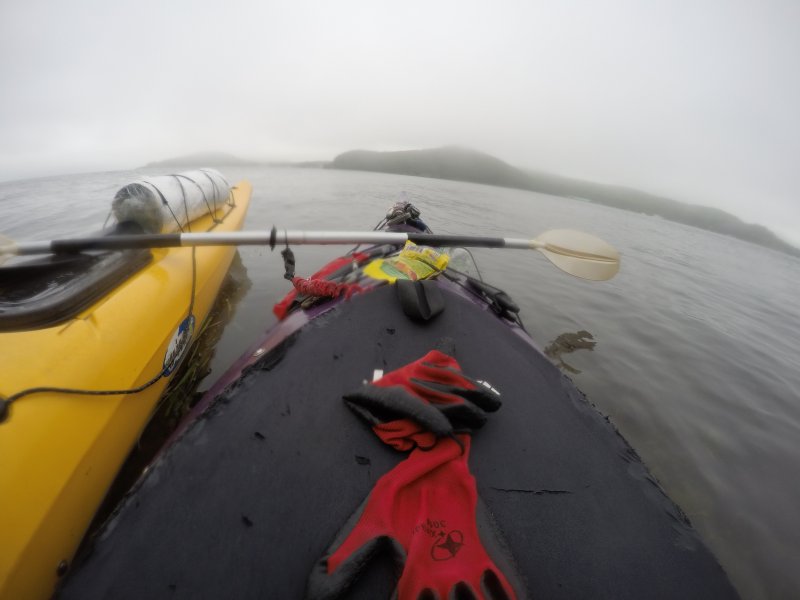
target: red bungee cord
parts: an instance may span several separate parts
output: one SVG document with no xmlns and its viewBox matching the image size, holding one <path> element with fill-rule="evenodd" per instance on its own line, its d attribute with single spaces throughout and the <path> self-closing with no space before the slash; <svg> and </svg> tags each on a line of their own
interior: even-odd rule
<svg viewBox="0 0 800 600">
<path fill-rule="evenodd" d="M 290 280 L 298 294 L 306 296 L 335 298 L 344 295 L 347 300 L 355 293 L 364 291 L 358 284 L 338 283 L 321 279 L 294 277 Z"/>
<path fill-rule="evenodd" d="M 295 277 L 295 256 L 288 246 L 281 252 L 284 262 L 285 271 L 284 278 L 292 282 L 294 289 L 286 295 L 284 299 L 273 307 L 273 311 L 280 320 L 286 317 L 292 304 L 298 296 L 315 297 L 327 297 L 334 298 L 344 295 L 347 300 L 354 294 L 362 292 L 363 288 L 356 284 L 339 283 L 326 280 L 325 278 L 348 264 L 362 262 L 368 258 L 367 254 L 356 252 L 350 255 L 338 258 L 332 261 L 308 278 Z"/>
</svg>

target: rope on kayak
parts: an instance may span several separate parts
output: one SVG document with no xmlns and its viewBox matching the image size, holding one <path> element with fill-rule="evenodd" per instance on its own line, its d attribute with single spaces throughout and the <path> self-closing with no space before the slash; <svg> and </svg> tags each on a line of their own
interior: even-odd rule
<svg viewBox="0 0 800 600">
<path fill-rule="evenodd" d="M 216 217 L 217 207 L 216 199 L 219 194 L 219 190 L 216 183 L 207 172 L 201 169 L 200 171 L 208 178 L 214 191 L 213 200 L 213 209 L 202 186 L 198 182 L 183 174 L 178 174 L 172 175 L 180 182 L 179 178 L 183 178 L 195 184 L 199 189 L 210 215 L 215 223 L 221 223 L 222 221 Z M 185 194 L 184 192 L 184 201 L 186 201 Z M 184 187 L 181 185 L 182 191 Z"/>
<path fill-rule="evenodd" d="M 183 233 L 184 231 L 179 219 L 175 214 L 170 205 L 163 194 L 158 187 L 151 184 L 151 186 L 158 194 L 162 202 L 162 205 L 165 206 L 175 221 L 180 232 Z M 184 198 L 184 203 L 186 203 L 185 193 L 182 186 L 181 187 Z M 187 210 L 187 216 L 188 214 L 188 208 Z"/>
<path fill-rule="evenodd" d="M 295 272 L 296 260 L 293 252 L 290 248 L 287 242 L 285 249 L 281 251 L 281 255 L 283 259 L 285 271 L 284 275 L 284 279 L 291 281 L 295 278 Z"/>
<path fill-rule="evenodd" d="M 340 283 L 319 279 L 295 277 L 290 280 L 299 294 L 306 296 L 335 298 L 344 295 L 347 300 L 354 294 L 362 292 L 363 288 L 357 284 L 345 283 Z"/>
<path fill-rule="evenodd" d="M 163 377 L 166 370 L 166 368 L 160 371 L 157 376 L 145 383 L 137 387 L 124 390 L 86 390 L 69 388 L 49 387 L 39 387 L 26 389 L 16 393 L 6 398 L 0 398 L 0 423 L 7 418 L 9 405 L 20 398 L 34 394 L 45 393 L 52 393 L 76 395 L 101 396 L 120 395 L 135 394 L 143 391 L 153 385 Z"/>
<path fill-rule="evenodd" d="M 284 278 L 291 281 L 298 294 L 303 296 L 336 298 L 343 295 L 348 299 L 354 294 L 364 291 L 362 287 L 353 283 L 339 283 L 319 278 L 303 278 L 295 275 L 296 260 L 293 252 L 287 243 L 285 249 L 281 251 L 285 269 Z"/>
</svg>

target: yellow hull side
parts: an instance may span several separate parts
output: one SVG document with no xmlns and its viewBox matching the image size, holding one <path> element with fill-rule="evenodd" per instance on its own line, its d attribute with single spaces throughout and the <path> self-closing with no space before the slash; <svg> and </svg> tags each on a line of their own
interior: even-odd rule
<svg viewBox="0 0 800 600">
<path fill-rule="evenodd" d="M 170 379 L 168 375 L 138 394 L 99 396 L 41 393 L 23 397 L 11 405 L 8 419 L 0 425 L 0 598 L 48 598 L 57 584 L 59 565 L 69 564 L 107 490 L 140 434 Z M 192 248 L 154 249 L 152 262 L 104 298 L 72 320 L 51 328 L 0 334 L 0 396 L 7 397 L 23 389 L 41 386 L 79 389 L 108 390 L 132 389 L 149 381 L 161 371 L 169 343 L 189 310 L 192 278 Z M 234 247 L 201 247 L 196 249 L 197 278 L 193 312 L 197 330 L 209 313 L 235 253 Z M 234 189 L 235 208 L 218 210 L 216 217 L 225 219 L 214 231 L 235 231 L 241 229 L 251 196 L 251 184 L 242 181 Z M 192 222 L 191 231 L 206 231 L 214 224 L 210 216 Z"/>
</svg>

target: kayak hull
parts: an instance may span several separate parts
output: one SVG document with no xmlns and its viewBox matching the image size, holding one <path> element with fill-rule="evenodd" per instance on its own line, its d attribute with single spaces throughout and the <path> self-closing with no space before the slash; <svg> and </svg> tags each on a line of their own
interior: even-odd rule
<svg viewBox="0 0 800 600">
<path fill-rule="evenodd" d="M 508 551 L 502 562 L 515 571 L 519 597 L 576 598 L 728 598 L 737 596 L 716 560 L 618 432 L 542 354 L 519 326 L 499 317 L 467 289 L 439 277 L 445 311 L 428 322 L 411 321 L 401 306 L 394 287 L 388 285 L 304 312 L 294 312 L 238 362 L 204 400 L 201 417 L 196 414 L 140 482 L 94 544 L 92 553 L 60 590 L 63 598 L 206 597 L 302 597 L 309 574 L 337 533 L 381 477 L 405 457 L 381 444 L 341 399 L 376 372 L 396 369 L 438 348 L 456 357 L 464 372 L 488 382 L 502 393 L 503 406 L 473 438 L 469 464 L 481 497 Z M 350 597 L 390 597 L 396 581 L 396 567 L 387 555 L 377 557 L 350 591 Z"/>
<path fill-rule="evenodd" d="M 192 331 L 199 329 L 212 306 L 234 254 L 234 247 L 155 249 L 150 263 L 109 293 L 72 318 L 51 327 L 0 334 L 0 395 L 5 398 L 26 389 L 44 386 L 77 390 L 128 390 L 148 386 L 136 393 L 101 395 L 42 392 L 21 397 L 10 405 L 8 419 L 0 425 L 0 528 L 4 532 L 0 552 L 0 598 L 47 598 L 69 566 L 75 551 L 114 478 L 151 415 L 176 366 L 165 373 L 165 363 Z M 250 199 L 251 187 L 244 181 L 233 189 L 233 204 L 219 207 L 215 215 L 192 221 L 192 231 L 235 231 L 241 229 Z"/>
</svg>

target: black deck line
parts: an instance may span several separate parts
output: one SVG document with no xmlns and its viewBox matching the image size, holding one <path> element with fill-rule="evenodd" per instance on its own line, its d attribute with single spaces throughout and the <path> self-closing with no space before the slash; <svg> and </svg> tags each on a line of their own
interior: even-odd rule
<svg viewBox="0 0 800 600">
<path fill-rule="evenodd" d="M 507 241 L 503 238 L 497 237 L 475 236 L 420 233 L 410 232 L 407 239 L 417 244 L 433 246 L 458 246 L 477 247 L 500 248 L 505 247 Z"/>
<path fill-rule="evenodd" d="M 308 324 L 293 340 L 252 368 L 157 462 L 98 538 L 92 553 L 67 579 L 61 598 L 300 598 L 312 567 L 379 477 L 405 457 L 387 447 L 346 407 L 341 395 L 356 388 L 377 369 L 392 370 L 420 357 L 441 342 L 454 344 L 454 355 L 466 373 L 489 382 L 502 393 L 503 406 L 474 437 L 470 464 L 482 497 L 510 549 L 530 598 L 729 598 L 737 596 L 720 566 L 692 529 L 682 512 L 667 498 L 628 444 L 551 363 L 490 313 L 445 289 L 445 312 L 424 325 L 410 321 L 402 312 L 392 285 L 353 298 Z M 371 565 L 349 598 L 389 598 L 394 587 L 393 565 L 384 558 Z"/>
</svg>

